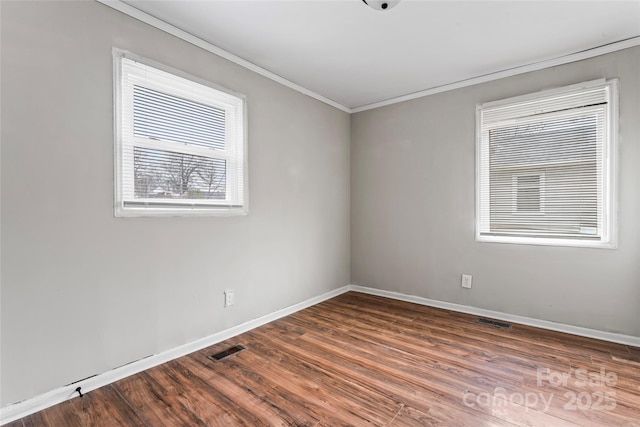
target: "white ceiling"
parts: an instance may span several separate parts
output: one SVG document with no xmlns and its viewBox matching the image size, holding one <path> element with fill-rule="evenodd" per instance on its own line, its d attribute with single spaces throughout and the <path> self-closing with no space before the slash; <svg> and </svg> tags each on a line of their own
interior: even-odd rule
<svg viewBox="0 0 640 427">
<path fill-rule="evenodd" d="M 355 108 L 405 95 L 563 56 L 640 36 L 640 1 L 425 1 L 405 0 L 389 11 L 375 11 L 358 0 L 304 1 L 154 1 L 124 0 L 127 4 L 299 85 L 349 108 Z"/>
</svg>

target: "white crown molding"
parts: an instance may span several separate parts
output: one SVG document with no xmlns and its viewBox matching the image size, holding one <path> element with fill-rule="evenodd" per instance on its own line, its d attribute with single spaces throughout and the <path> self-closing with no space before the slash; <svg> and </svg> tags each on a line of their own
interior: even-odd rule
<svg viewBox="0 0 640 427">
<path fill-rule="evenodd" d="M 308 96 L 348 113 L 351 113 L 351 109 L 330 99 L 325 97 L 288 80 L 255 64 L 248 61 L 191 34 L 118 0 L 95 0 L 101 3 L 123 13 L 192 44 L 254 72 Z"/>
<path fill-rule="evenodd" d="M 342 294 L 349 290 L 349 286 L 344 286 L 318 296 L 228 329 L 151 356 L 136 361 L 72 384 L 67 385 L 48 392 L 5 407 L 0 409 L 0 425 L 3 425 L 78 396 L 74 389 L 81 386 L 83 394 L 132 375 L 213 345 L 241 334 L 268 323 Z"/>
<path fill-rule="evenodd" d="M 357 107 L 351 109 L 351 113 L 356 113 L 386 106 L 435 94 L 487 82 L 556 66 L 587 59 L 640 45 L 640 36 L 598 47 L 562 56 L 500 71 L 428 89 L 394 98 Z"/>
<path fill-rule="evenodd" d="M 463 305 L 395 292 L 355 285 L 349 285 L 349 290 L 393 299 L 403 301 L 469 314 L 511 322 L 574 335 L 597 339 L 605 341 L 640 347 L 640 337 L 602 331 L 571 325 L 564 324 L 521 316 Z"/>
<path fill-rule="evenodd" d="M 119 0 L 95 0 L 105 5 L 210 52 L 292 89 L 350 114 L 361 112 L 460 88 L 539 70 L 591 58 L 624 49 L 640 45 L 640 36 L 566 55 L 488 74 L 423 90 L 413 93 L 357 107 L 350 108 L 314 92 L 212 44 L 148 14 Z"/>
</svg>

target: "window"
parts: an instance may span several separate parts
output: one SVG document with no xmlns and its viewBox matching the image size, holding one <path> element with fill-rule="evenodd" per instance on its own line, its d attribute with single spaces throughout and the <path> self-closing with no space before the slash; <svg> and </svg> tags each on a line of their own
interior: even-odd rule
<svg viewBox="0 0 640 427">
<path fill-rule="evenodd" d="M 513 188 L 513 212 L 516 214 L 544 213 L 544 173 L 537 173 L 535 174 L 514 175 L 512 180 Z"/>
<path fill-rule="evenodd" d="M 122 51 L 114 50 L 115 75 L 116 161 L 115 216 L 196 215 L 224 215 L 245 214 L 247 210 L 246 146 L 245 133 L 245 97 L 214 86 L 210 84 Z"/>
<path fill-rule="evenodd" d="M 617 119 L 617 80 L 599 81 L 483 104 L 477 107 L 477 195 L 476 236 L 478 241 L 574 246 L 615 247 L 615 174 Z"/>
</svg>

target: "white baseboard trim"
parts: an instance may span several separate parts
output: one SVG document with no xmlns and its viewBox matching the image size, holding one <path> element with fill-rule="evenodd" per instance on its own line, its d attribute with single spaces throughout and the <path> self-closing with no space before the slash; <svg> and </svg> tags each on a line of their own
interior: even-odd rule
<svg viewBox="0 0 640 427">
<path fill-rule="evenodd" d="M 19 402 L 0 409 L 0 426 L 78 396 L 74 389 L 81 386 L 83 394 L 132 375 L 191 353 L 223 341 L 268 323 L 342 294 L 349 290 L 349 286 L 344 286 L 315 297 L 228 329 L 145 358 L 83 380 Z"/>
<path fill-rule="evenodd" d="M 349 290 L 418 304 L 428 306 L 490 318 L 566 333 L 591 338 L 633 346 L 640 347 L 640 337 L 602 331 L 581 327 L 537 319 L 479 308 L 447 302 L 441 301 L 389 291 L 355 285 L 349 285 Z"/>
<path fill-rule="evenodd" d="M 148 369 L 210 346 L 296 312 L 350 291 L 374 295 L 439 308 L 512 322 L 575 335 L 640 347 L 640 337 L 601 331 L 483 309 L 394 292 L 356 285 L 348 285 L 258 318 L 228 329 L 145 358 L 86 379 L 11 405 L 0 409 L 0 426 L 9 423 L 77 396 L 75 389 L 82 386 L 83 394 Z"/>
</svg>

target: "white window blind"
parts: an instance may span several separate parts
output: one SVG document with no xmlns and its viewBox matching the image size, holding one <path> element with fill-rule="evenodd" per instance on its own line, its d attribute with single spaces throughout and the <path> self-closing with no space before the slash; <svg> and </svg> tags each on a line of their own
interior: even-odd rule
<svg viewBox="0 0 640 427">
<path fill-rule="evenodd" d="M 246 157 L 244 97 L 218 89 L 176 71 L 168 71 L 161 66 L 151 66 L 148 61 L 120 51 L 114 51 L 116 70 L 116 112 L 117 126 L 116 157 L 116 216 L 142 215 L 239 214 L 246 213 Z"/>
<path fill-rule="evenodd" d="M 601 81 L 480 105 L 477 110 L 478 141 L 477 146 L 477 239 L 483 241 L 580 246 L 613 246 L 615 242 L 615 190 L 615 146 L 617 103 L 617 80 Z"/>
</svg>

